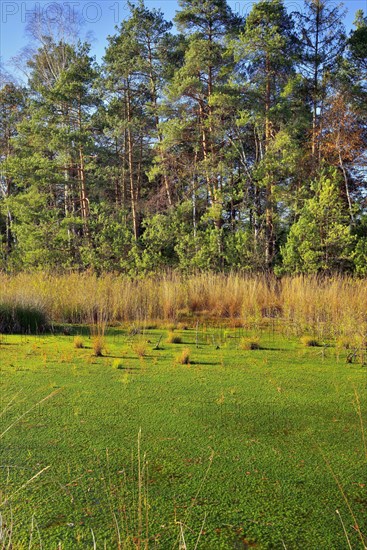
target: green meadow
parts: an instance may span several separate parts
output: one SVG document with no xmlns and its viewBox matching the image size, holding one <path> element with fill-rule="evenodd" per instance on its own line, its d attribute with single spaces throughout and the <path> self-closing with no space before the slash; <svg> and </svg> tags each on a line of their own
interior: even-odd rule
<svg viewBox="0 0 367 550">
<path fill-rule="evenodd" d="M 28 549 L 136 548 L 239 549 L 253 548 L 322 549 L 362 548 L 366 545 L 367 517 L 365 416 L 367 397 L 367 370 L 358 361 L 346 362 L 348 351 L 328 346 L 308 347 L 298 339 L 279 335 L 269 329 L 251 335 L 239 329 L 201 327 L 174 331 L 175 343 L 167 327 L 138 330 L 111 328 L 105 334 L 101 358 L 93 355 L 94 342 L 86 328 L 72 327 L 59 334 L 36 336 L 3 336 L 0 344 L 1 386 L 1 548 Z M 245 335 L 260 343 L 260 349 L 246 349 Z M 189 364 L 179 362 L 185 353 Z"/>
</svg>

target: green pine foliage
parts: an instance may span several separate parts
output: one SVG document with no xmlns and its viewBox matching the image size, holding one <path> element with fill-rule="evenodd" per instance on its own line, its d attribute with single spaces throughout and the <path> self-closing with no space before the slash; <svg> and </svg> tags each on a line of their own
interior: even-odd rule
<svg viewBox="0 0 367 550">
<path fill-rule="evenodd" d="M 324 173 L 313 183 L 314 196 L 306 201 L 299 218 L 292 226 L 286 244 L 282 250 L 283 254 L 283 269 L 288 272 L 295 273 L 341 272 L 350 270 L 352 263 L 352 252 L 355 239 L 351 233 L 348 216 L 340 196 L 340 187 L 336 170 L 329 173 Z"/>
<path fill-rule="evenodd" d="M 254 4 L 246 20 L 232 12 L 226 0 L 181 0 L 173 23 L 165 20 L 162 11 L 148 8 L 143 1 L 128 5 L 129 14 L 110 37 L 101 66 L 96 65 L 89 45 L 45 28 L 27 62 L 29 77 L 26 87 L 4 81 L 0 88 L 0 269 L 8 271 L 70 269 L 125 273 L 134 276 L 172 269 L 187 273 L 194 270 L 293 273 L 353 272 L 366 275 L 366 167 L 366 15 L 359 10 L 350 37 L 346 37 L 341 9 L 316 0 L 307 0 L 299 13 L 290 13 L 282 0 L 263 0 Z"/>
</svg>

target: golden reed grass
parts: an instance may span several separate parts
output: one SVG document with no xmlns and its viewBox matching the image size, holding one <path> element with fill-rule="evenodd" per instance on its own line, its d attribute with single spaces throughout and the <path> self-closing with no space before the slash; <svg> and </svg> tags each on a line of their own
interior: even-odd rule
<svg viewBox="0 0 367 550">
<path fill-rule="evenodd" d="M 310 276 L 287 277 L 280 280 L 274 277 L 262 276 L 246 276 L 238 274 L 199 274 L 187 277 L 172 273 L 135 280 L 120 275 L 106 274 L 100 277 L 90 273 L 57 275 L 45 273 L 21 274 L 14 275 L 0 274 L 0 304 L 29 305 L 39 308 L 54 322 L 85 323 L 100 323 L 102 319 L 111 322 L 177 321 L 200 317 L 204 318 L 241 320 L 246 326 L 269 319 L 299 335 L 305 332 L 320 336 L 365 335 L 367 324 L 367 289 L 366 280 L 337 276 L 326 278 Z"/>
</svg>

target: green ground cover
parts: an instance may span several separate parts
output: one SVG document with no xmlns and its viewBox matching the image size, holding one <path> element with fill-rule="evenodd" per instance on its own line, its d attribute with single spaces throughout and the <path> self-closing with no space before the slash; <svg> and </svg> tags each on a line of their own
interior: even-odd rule
<svg viewBox="0 0 367 550">
<path fill-rule="evenodd" d="M 0 343 L 1 451 L 2 537 L 11 532 L 13 548 L 73 549 L 94 548 L 126 548 L 185 548 L 222 549 L 268 548 L 319 549 L 364 548 L 358 530 L 367 535 L 366 449 L 363 441 L 367 398 L 367 369 L 356 363 L 346 364 L 346 352 L 336 353 L 335 348 L 306 348 L 297 340 L 265 332 L 260 335 L 261 350 L 242 350 L 239 345 L 243 332 L 238 329 L 201 329 L 197 338 L 195 330 L 174 331 L 183 340 L 181 344 L 166 343 L 168 330 L 147 330 L 142 334 L 130 335 L 127 330 L 110 329 L 103 357 L 92 357 L 92 342 L 85 333 L 83 349 L 74 348 L 74 335 L 81 331 L 74 327 L 71 335 L 5 336 Z M 190 365 L 180 365 L 176 359 L 186 347 L 190 349 Z M 147 354 L 138 357 L 139 345 Z M 38 402 L 55 391 L 49 400 Z M 161 335 L 160 349 L 154 349 Z"/>
</svg>

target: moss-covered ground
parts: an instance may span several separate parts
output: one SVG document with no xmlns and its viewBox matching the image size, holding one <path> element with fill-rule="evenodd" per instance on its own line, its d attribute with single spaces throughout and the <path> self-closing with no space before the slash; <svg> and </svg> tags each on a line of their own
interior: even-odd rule
<svg viewBox="0 0 367 550">
<path fill-rule="evenodd" d="M 168 327 L 131 335 L 127 329 L 109 329 L 103 357 L 93 357 L 92 341 L 86 331 L 73 327 L 71 334 L 3 337 L 0 344 L 1 452 L 2 539 L 11 537 L 13 548 L 75 549 L 90 548 L 169 548 L 236 549 L 254 548 L 325 549 L 362 548 L 362 536 L 367 534 L 367 461 L 363 430 L 367 430 L 367 369 L 356 363 L 346 363 L 346 352 L 337 353 L 333 347 L 306 348 L 297 340 L 268 332 L 260 334 L 261 350 L 240 349 L 241 329 L 175 330 L 183 343 L 167 344 Z M 187 347 L 190 351 L 189 365 L 178 364 L 177 359 Z M 74 335 L 81 334 L 84 348 L 74 348 Z"/>
</svg>

